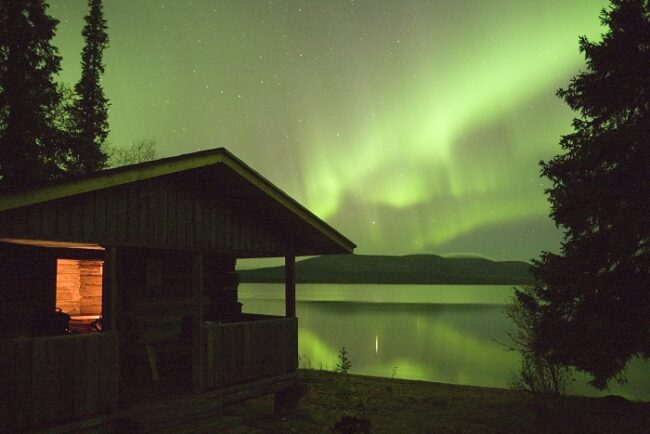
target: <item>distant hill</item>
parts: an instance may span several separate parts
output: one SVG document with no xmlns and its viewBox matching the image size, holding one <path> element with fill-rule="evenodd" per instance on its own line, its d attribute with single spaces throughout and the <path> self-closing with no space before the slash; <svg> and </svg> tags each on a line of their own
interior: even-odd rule
<svg viewBox="0 0 650 434">
<path fill-rule="evenodd" d="M 530 264 L 518 261 L 493 261 L 482 258 L 447 258 L 436 255 L 423 255 L 391 256 L 359 255 L 332 255 L 310 258 L 296 263 L 296 278 L 298 283 L 379 283 L 402 284 L 523 284 L 532 282 L 532 276 L 530 272 Z M 241 282 L 272 283 L 284 282 L 284 266 L 237 271 Z"/>
</svg>

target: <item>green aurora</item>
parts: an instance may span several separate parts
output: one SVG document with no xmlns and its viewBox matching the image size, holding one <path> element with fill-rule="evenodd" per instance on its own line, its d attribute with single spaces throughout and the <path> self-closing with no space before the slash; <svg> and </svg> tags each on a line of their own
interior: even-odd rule
<svg viewBox="0 0 650 434">
<path fill-rule="evenodd" d="M 155 138 L 162 156 L 224 146 L 358 244 L 358 253 L 378 254 L 439 253 L 474 253 L 501 259 L 531 259 L 543 249 L 557 249 L 561 235 L 548 217 L 549 209 L 537 162 L 557 154 L 559 135 L 569 132 L 572 113 L 553 93 L 584 66 L 577 46 L 579 34 L 597 38 L 600 31 L 598 16 L 606 1 L 457 0 L 239 1 L 106 0 L 105 13 L 109 25 L 110 47 L 105 53 L 104 89 L 111 102 L 109 140 L 120 147 L 138 139 Z M 85 0 L 50 0 L 50 13 L 61 21 L 56 41 L 64 58 L 61 80 L 72 84 L 78 79 Z"/>
</svg>

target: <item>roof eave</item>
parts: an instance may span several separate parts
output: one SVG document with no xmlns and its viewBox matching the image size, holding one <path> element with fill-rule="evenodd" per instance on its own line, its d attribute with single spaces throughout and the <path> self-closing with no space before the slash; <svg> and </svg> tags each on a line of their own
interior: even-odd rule
<svg viewBox="0 0 650 434">
<path fill-rule="evenodd" d="M 357 246 L 349 240 L 242 161 L 224 148 L 210 150 L 152 161 L 98 172 L 80 178 L 60 181 L 34 188 L 0 195 L 0 211 L 27 206 L 107 188 L 213 165 L 223 164 L 307 223 L 338 245 L 344 252 L 351 253 Z"/>
</svg>

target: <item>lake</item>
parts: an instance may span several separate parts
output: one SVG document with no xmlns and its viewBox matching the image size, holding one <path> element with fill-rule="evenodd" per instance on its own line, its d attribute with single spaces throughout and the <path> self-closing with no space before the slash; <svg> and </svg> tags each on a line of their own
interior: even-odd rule
<svg viewBox="0 0 650 434">
<path fill-rule="evenodd" d="M 514 327 L 504 313 L 505 302 L 512 296 L 512 286 L 468 285 L 388 285 L 366 284 L 300 284 L 297 288 L 297 315 L 299 319 L 299 350 L 301 367 L 333 370 L 336 366 L 340 348 L 345 347 L 352 365 L 351 373 L 458 384 L 506 388 L 519 365 L 519 355 L 515 352 L 506 351 L 500 342 L 508 342 L 507 331 Z M 650 400 L 650 363 L 636 360 L 629 365 L 627 376 L 630 382 L 625 385 L 612 384 L 610 391 L 599 392 L 587 385 L 585 376 L 577 376 L 569 393 L 598 396 L 616 393 L 630 399 Z M 284 289 L 282 284 L 243 284 L 239 285 L 239 296 L 245 312 L 284 315 Z"/>
</svg>

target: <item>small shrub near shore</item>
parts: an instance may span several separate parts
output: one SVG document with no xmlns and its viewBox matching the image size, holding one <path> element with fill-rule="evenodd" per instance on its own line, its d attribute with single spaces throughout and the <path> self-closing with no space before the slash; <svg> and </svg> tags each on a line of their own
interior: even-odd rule
<svg viewBox="0 0 650 434">
<path fill-rule="evenodd" d="M 348 357 L 348 353 L 345 347 L 342 347 L 340 351 L 338 356 L 339 362 L 337 363 L 335 372 L 341 374 L 347 374 L 352 365 L 350 360 Z"/>
<path fill-rule="evenodd" d="M 539 314 L 536 310 L 530 308 L 531 305 L 529 301 L 534 292 L 534 287 L 530 286 L 517 287 L 515 294 L 506 306 L 505 315 L 512 320 L 516 329 L 508 334 L 512 344 L 504 344 L 508 350 L 520 352 L 521 358 L 521 365 L 519 370 L 514 376 L 510 383 L 511 388 L 518 390 L 524 390 L 536 393 L 564 395 L 569 384 L 574 381 L 572 369 L 553 360 L 550 354 L 540 352 L 535 345 L 535 331 L 538 326 Z"/>
</svg>

